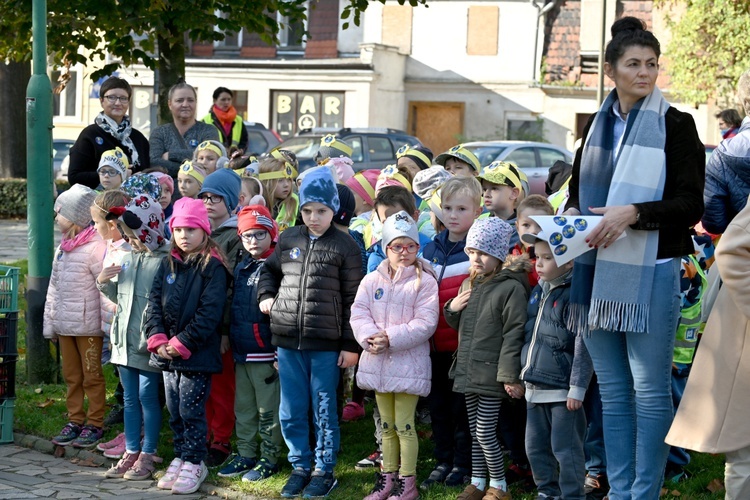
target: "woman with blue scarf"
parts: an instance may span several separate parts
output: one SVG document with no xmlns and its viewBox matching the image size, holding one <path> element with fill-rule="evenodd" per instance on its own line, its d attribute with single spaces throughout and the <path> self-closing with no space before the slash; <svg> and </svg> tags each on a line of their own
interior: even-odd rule
<svg viewBox="0 0 750 500">
<path fill-rule="evenodd" d="M 673 417 L 670 383 L 672 354 L 679 313 L 679 275 L 680 257 L 694 252 L 689 228 L 700 220 L 703 211 L 704 151 L 692 117 L 670 106 L 655 85 L 659 70 L 660 43 L 638 18 L 628 17 L 617 20 L 611 28 L 612 38 L 606 48 L 604 70 L 616 86 L 584 129 L 584 145 L 576 153 L 566 215 L 600 215 L 604 217 L 587 239 L 592 250 L 576 259 L 572 278 L 570 328 L 584 337 L 599 380 L 602 401 L 610 500 L 658 500 L 669 447 L 663 442 Z"/>
</svg>

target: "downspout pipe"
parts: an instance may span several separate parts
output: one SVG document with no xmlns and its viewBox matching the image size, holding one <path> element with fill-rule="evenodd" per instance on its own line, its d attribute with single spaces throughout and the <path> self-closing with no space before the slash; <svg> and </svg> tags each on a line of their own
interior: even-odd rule
<svg viewBox="0 0 750 500">
<path fill-rule="evenodd" d="M 538 47 L 540 24 L 540 19 L 556 6 L 559 0 L 551 0 L 543 6 L 538 5 L 537 0 L 530 0 L 531 5 L 537 10 L 535 37 L 533 63 L 533 82 L 537 84 L 538 62 L 537 56 L 538 52 Z"/>
</svg>

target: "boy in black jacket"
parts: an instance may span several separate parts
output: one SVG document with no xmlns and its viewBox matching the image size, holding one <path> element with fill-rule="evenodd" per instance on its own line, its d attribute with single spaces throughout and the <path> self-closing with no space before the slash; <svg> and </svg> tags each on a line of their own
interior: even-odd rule
<svg viewBox="0 0 750 500">
<path fill-rule="evenodd" d="M 281 492 L 281 497 L 325 497 L 337 484 L 333 473 L 340 440 L 336 393 L 341 368 L 355 365 L 360 351 L 349 324 L 350 308 L 354 300 L 362 274 L 361 256 L 357 245 L 349 235 L 337 230 L 332 224 L 333 217 L 339 208 L 338 192 L 329 169 L 319 169 L 305 176 L 300 187 L 300 203 L 304 226 L 293 226 L 282 233 L 274 253 L 269 257 L 261 273 L 258 291 L 261 312 L 271 315 L 272 342 L 277 348 L 281 393 L 279 416 L 283 435 L 289 450 L 288 459 L 293 467 L 292 474 Z M 312 452 L 309 445 L 309 413 L 311 401 L 315 423 L 317 444 L 314 455 L 315 469 L 311 474 Z"/>
</svg>

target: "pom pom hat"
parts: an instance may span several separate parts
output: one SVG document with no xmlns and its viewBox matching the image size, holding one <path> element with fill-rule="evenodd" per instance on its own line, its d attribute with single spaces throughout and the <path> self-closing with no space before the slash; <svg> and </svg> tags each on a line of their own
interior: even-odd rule
<svg viewBox="0 0 750 500">
<path fill-rule="evenodd" d="M 468 255 L 468 249 L 475 249 L 497 258 L 501 261 L 505 261 L 507 256 L 510 240 L 514 230 L 513 227 L 500 219 L 495 217 L 489 217 L 475 220 L 468 232 L 465 247 L 465 251 Z"/>
</svg>

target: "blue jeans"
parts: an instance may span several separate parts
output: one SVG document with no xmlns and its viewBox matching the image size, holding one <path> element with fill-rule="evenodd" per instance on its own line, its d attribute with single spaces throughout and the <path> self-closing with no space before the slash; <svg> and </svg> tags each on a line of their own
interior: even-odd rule
<svg viewBox="0 0 750 500">
<path fill-rule="evenodd" d="M 641 500 L 658 500 L 669 448 L 663 441 L 674 419 L 671 392 L 671 367 L 675 334 L 679 316 L 679 258 L 655 267 L 647 332 L 617 332 L 594 330 L 585 340 L 597 374 L 602 400 L 610 500 L 636 499 Z"/>
<path fill-rule="evenodd" d="M 312 406 L 316 442 L 315 457 L 315 469 L 332 472 L 336 462 L 340 439 L 336 393 L 341 369 L 337 365 L 339 353 L 335 351 L 301 351 L 282 348 L 278 348 L 278 370 L 281 387 L 279 418 L 283 437 L 289 449 L 288 460 L 293 467 L 309 469 L 313 458 L 309 440 L 310 428 L 308 415 Z"/>
<path fill-rule="evenodd" d="M 139 451 L 151 454 L 156 453 L 161 428 L 162 408 L 159 399 L 159 386 L 162 382 L 161 373 L 142 370 L 121 365 L 118 367 L 120 379 L 124 390 L 124 422 L 126 442 L 126 450 L 131 453 Z M 143 437 L 143 445 L 141 449 L 141 426 L 144 430 Z"/>
<path fill-rule="evenodd" d="M 584 444 L 584 449 L 586 460 L 586 467 L 587 473 L 595 476 L 599 474 L 606 474 L 606 457 L 602 418 L 602 404 L 598 381 L 595 374 L 589 384 L 583 403 L 583 407 L 586 417 L 587 426 Z"/>
<path fill-rule="evenodd" d="M 676 366 L 672 371 L 671 384 L 673 405 L 676 412 L 684 392 L 691 367 L 691 365 L 675 364 Z M 669 451 L 668 460 L 668 464 L 681 468 L 689 464 L 691 457 L 685 449 L 672 446 Z"/>
</svg>

